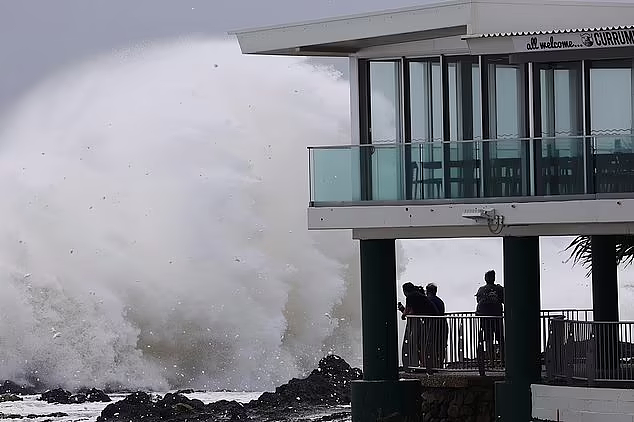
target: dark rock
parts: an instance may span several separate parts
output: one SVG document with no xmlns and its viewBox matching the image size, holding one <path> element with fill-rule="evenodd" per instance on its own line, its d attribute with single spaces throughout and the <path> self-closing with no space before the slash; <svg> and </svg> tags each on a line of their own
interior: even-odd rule
<svg viewBox="0 0 634 422">
<path fill-rule="evenodd" d="M 39 399 L 39 400 L 44 401 L 48 403 L 61 404 L 71 404 L 71 393 L 58 387 L 57 389 L 49 390 L 43 393 Z"/>
<path fill-rule="evenodd" d="M 39 399 L 48 403 L 61 404 L 81 404 L 87 402 L 110 402 L 111 400 L 106 393 L 100 390 L 93 388 L 89 390 L 87 389 L 81 389 L 74 395 L 67 391 L 60 388 L 57 389 L 49 390 L 43 393 Z"/>
<path fill-rule="evenodd" d="M 69 398 L 69 403 L 74 404 L 81 404 L 86 402 L 88 400 L 87 399 L 86 395 L 82 393 L 77 393 L 79 394 L 71 395 Z"/>
<path fill-rule="evenodd" d="M 206 411 L 215 416 L 214 420 L 223 421 L 230 421 L 232 422 L 245 421 L 249 420 L 247 407 L 244 405 L 235 401 L 229 401 L 223 400 L 206 405 Z"/>
<path fill-rule="evenodd" d="M 0 402 L 22 401 L 23 401 L 23 398 L 19 397 L 18 395 L 9 393 L 5 393 L 0 395 Z"/>
<path fill-rule="evenodd" d="M 200 417 L 213 416 L 206 411 L 206 407 L 202 401 L 188 398 L 180 394 L 169 393 L 159 400 L 155 401 L 147 394 L 142 392 L 138 392 L 130 395 L 121 401 L 108 405 L 97 419 L 98 422 L 103 421 L 128 421 L 132 420 L 137 421 L 177 421 L 184 420 L 193 421 Z M 199 420 L 212 420 L 208 418 Z"/>
<path fill-rule="evenodd" d="M 320 360 L 318 368 L 312 371 L 308 377 L 303 379 L 292 379 L 288 383 L 276 388 L 274 393 L 266 392 L 257 400 L 251 403 L 255 408 L 266 408 L 299 407 L 325 405 L 326 406 L 344 405 L 350 403 L 350 381 L 361 379 L 362 374 L 360 370 L 352 367 L 343 359 L 335 355 L 329 355 Z"/>
<path fill-rule="evenodd" d="M 153 403 L 150 396 L 146 393 L 142 392 L 137 392 L 127 396 L 122 400 L 109 405 L 105 408 L 97 419 L 98 422 L 100 421 L 131 420 L 140 420 L 143 416 L 151 414 Z"/>
<path fill-rule="evenodd" d="M 27 385 L 21 385 L 9 380 L 5 380 L 0 386 L 0 394 L 6 394 L 8 393 L 13 394 L 28 395 L 32 395 L 37 394 L 36 390 L 34 387 Z"/>
<path fill-rule="evenodd" d="M 191 394 L 195 392 L 193 389 L 182 389 L 177 391 L 176 394 Z"/>
<path fill-rule="evenodd" d="M 237 402 L 224 400 L 206 405 L 199 400 L 190 399 L 183 395 L 193 390 L 181 390 L 176 393 L 168 393 L 162 398 L 154 398 L 142 392 L 132 393 L 122 400 L 108 405 L 97 419 L 97 422 L 126 422 L 130 421 L 155 422 L 161 421 L 170 422 L 238 422 L 256 419 L 282 421 L 289 420 L 289 412 L 300 417 L 320 406 L 344 405 L 350 403 L 350 381 L 361 378 L 361 371 L 352 367 L 339 356 L 330 355 L 321 360 L 318 367 L 306 379 L 295 379 L 277 388 L 274 393 L 265 393 L 260 398 L 245 405 Z M 350 412 L 342 412 L 322 417 L 316 421 L 332 421 L 349 418 Z"/>
<path fill-rule="evenodd" d="M 87 395 L 86 396 L 86 401 L 91 402 L 111 402 L 111 398 L 103 391 L 95 388 L 93 388 L 83 394 Z"/>
</svg>

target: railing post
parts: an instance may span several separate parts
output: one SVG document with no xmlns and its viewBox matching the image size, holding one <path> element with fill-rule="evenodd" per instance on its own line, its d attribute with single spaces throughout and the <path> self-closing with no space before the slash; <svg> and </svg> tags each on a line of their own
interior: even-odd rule
<svg viewBox="0 0 634 422">
<path fill-rule="evenodd" d="M 589 386 L 594 386 L 596 378 L 596 362 L 597 338 L 596 334 L 592 328 L 590 338 L 588 342 L 588 348 L 586 354 L 586 374 Z"/>
<path fill-rule="evenodd" d="M 464 322 L 462 318 L 461 318 L 458 323 L 458 359 L 460 362 L 464 362 L 465 358 L 464 351 L 464 343 L 465 339 L 464 332 Z"/>
<path fill-rule="evenodd" d="M 561 348 L 562 328 L 559 322 L 553 318 L 549 320 L 549 330 L 545 348 L 544 357 L 546 369 L 546 378 L 551 381 L 558 375 L 559 357 L 561 354 Z"/>
<path fill-rule="evenodd" d="M 566 340 L 564 347 L 564 357 L 565 371 L 565 375 L 569 384 L 571 384 L 574 373 L 574 360 L 575 356 L 574 347 L 574 336 L 573 332 L 569 329 Z M 573 325 L 569 324 L 569 328 Z"/>
</svg>

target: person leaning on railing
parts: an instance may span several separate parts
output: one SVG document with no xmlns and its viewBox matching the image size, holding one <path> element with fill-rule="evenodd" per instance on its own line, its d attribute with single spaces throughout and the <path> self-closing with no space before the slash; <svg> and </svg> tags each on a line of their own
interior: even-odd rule
<svg viewBox="0 0 634 422">
<path fill-rule="evenodd" d="M 404 366 L 417 367 L 428 367 L 431 363 L 430 359 L 426 359 L 429 354 L 430 348 L 427 346 L 430 339 L 430 332 L 431 324 L 427 324 L 419 318 L 405 318 L 409 315 L 422 316 L 435 316 L 439 314 L 438 310 L 432 301 L 424 294 L 424 290 L 419 287 L 415 286 L 410 281 L 403 285 L 403 292 L 406 297 L 406 303 L 404 307 L 399 301 L 398 308 L 402 314 L 401 318 L 407 321 L 405 332 L 404 346 L 403 350 L 410 353 L 403 353 L 403 362 Z M 417 355 L 417 359 L 412 357 Z"/>
<path fill-rule="evenodd" d="M 504 333 L 502 317 L 503 316 L 504 290 L 503 286 L 495 283 L 495 271 L 491 270 L 486 272 L 484 277 L 486 285 L 480 287 L 475 295 L 477 303 L 476 315 L 491 318 L 482 318 L 481 327 L 484 337 L 484 341 L 486 345 L 487 354 L 493 363 L 494 355 L 494 337 L 498 342 L 501 362 L 504 363 Z"/>
</svg>

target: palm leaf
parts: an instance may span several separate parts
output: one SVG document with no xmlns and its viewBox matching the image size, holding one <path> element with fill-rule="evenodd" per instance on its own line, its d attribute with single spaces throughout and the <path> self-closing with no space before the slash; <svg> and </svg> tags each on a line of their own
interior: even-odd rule
<svg viewBox="0 0 634 422">
<path fill-rule="evenodd" d="M 571 254 L 566 262 L 572 261 L 572 265 L 581 265 L 588 270 L 586 277 L 590 276 L 592 272 L 591 236 L 578 236 L 569 244 L 565 250 Z M 631 265 L 634 261 L 634 235 L 620 235 L 616 237 L 616 255 L 617 265 L 623 264 L 625 266 Z"/>
</svg>

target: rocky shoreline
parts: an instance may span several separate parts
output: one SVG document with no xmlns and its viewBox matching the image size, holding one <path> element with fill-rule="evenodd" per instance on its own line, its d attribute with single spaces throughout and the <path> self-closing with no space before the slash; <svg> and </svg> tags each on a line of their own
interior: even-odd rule
<svg viewBox="0 0 634 422">
<path fill-rule="evenodd" d="M 305 378 L 299 379 L 294 378 L 287 383 L 276 388 L 274 392 L 265 392 L 258 399 L 245 403 L 223 400 L 205 404 L 200 400 L 186 397 L 196 391 L 189 389 L 181 390 L 161 396 L 140 391 L 129 394 L 122 399 L 106 406 L 97 418 L 97 422 L 127 422 L 131 421 L 148 422 L 199 422 L 298 421 L 309 420 L 313 422 L 340 421 L 350 418 L 350 409 L 346 407 L 350 402 L 350 382 L 362 378 L 361 370 L 350 366 L 344 359 L 335 355 L 328 355 L 320 360 L 318 367 Z M 69 405 L 100 402 L 105 403 L 113 401 L 103 390 L 85 388 L 72 392 L 59 388 L 44 391 L 40 388 L 20 384 L 10 381 L 4 381 L 0 386 L 0 402 L 23 401 L 22 396 L 40 395 L 37 400 L 52 404 Z M 0 419 L 29 419 L 46 417 L 50 419 L 65 417 L 67 413 L 57 412 L 44 415 L 25 415 L 0 413 Z"/>
<path fill-rule="evenodd" d="M 96 422 L 127 422 L 131 420 L 146 422 L 164 421 L 169 422 L 219 422 L 262 421 L 298 421 L 304 419 L 310 414 L 313 421 L 334 421 L 350 418 L 350 411 L 333 412 L 333 407 L 350 404 L 350 381 L 361 379 L 361 370 L 352 367 L 343 359 L 333 354 L 322 358 L 317 369 L 313 370 L 309 376 L 303 379 L 293 379 L 286 384 L 276 388 L 275 392 L 265 393 L 259 398 L 246 404 L 226 400 L 205 404 L 199 400 L 186 398 L 185 394 L 169 393 L 157 400 L 145 392 L 139 392 L 128 395 L 125 399 L 107 406 L 98 418 Z M 314 415 L 322 408 L 326 414 L 322 417 L 315 419 Z"/>
</svg>

